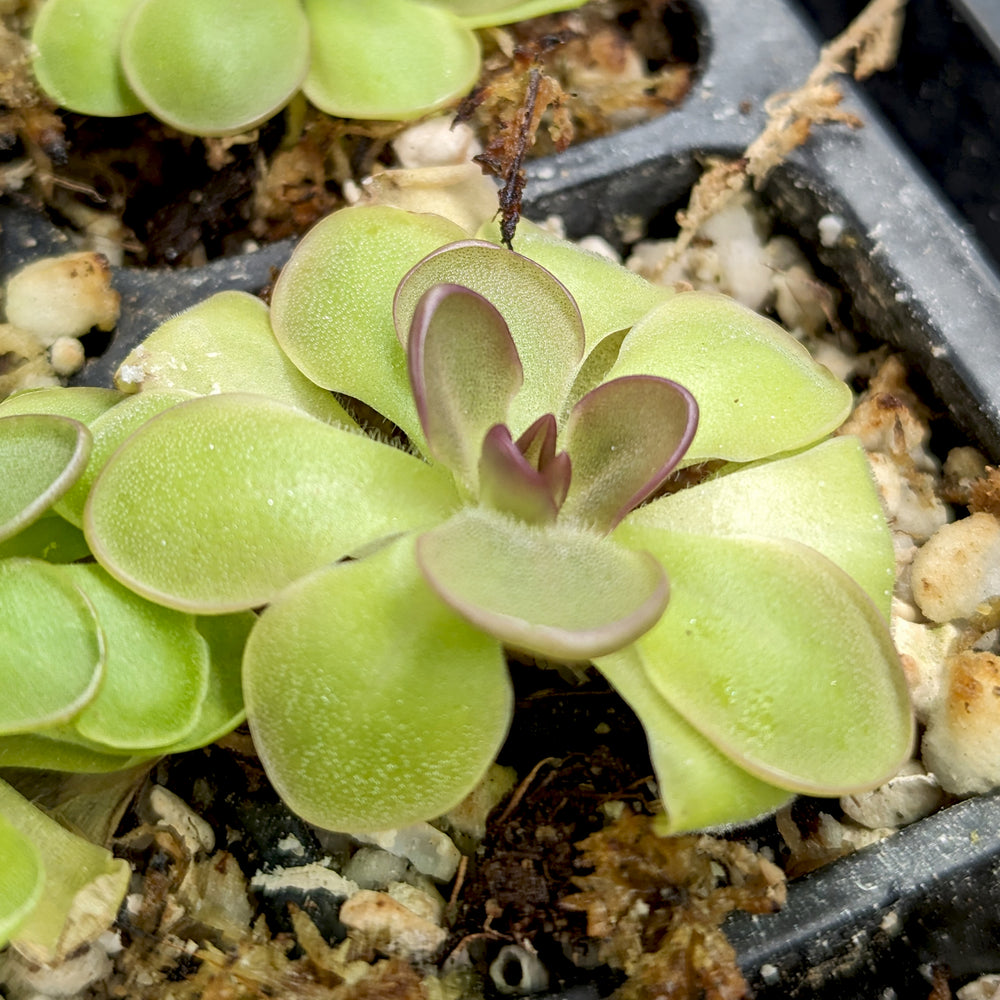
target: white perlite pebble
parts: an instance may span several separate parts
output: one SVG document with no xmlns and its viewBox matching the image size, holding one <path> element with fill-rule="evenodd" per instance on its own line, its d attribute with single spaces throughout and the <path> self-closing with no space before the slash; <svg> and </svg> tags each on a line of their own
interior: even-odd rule
<svg viewBox="0 0 1000 1000">
<path fill-rule="evenodd" d="M 834 247 L 839 241 L 845 229 L 845 222 L 842 217 L 832 214 L 826 214 L 818 220 L 817 227 L 821 244 L 828 248 Z"/>
<path fill-rule="evenodd" d="M 925 616 L 932 621 L 941 622 L 967 618 L 984 610 L 991 599 L 1000 597 L 1000 522 L 990 514 L 976 513 L 969 517 L 943 526 L 924 544 L 914 557 L 911 574 L 911 585 L 915 601 Z"/>
<path fill-rule="evenodd" d="M 31 332 L 47 347 L 60 337 L 79 337 L 95 327 L 106 332 L 113 329 L 119 317 L 120 294 L 111 288 L 111 273 L 106 257 L 95 252 L 80 252 L 35 261 L 17 272 L 8 280 L 5 297 L 7 321 L 24 330 Z"/>
<path fill-rule="evenodd" d="M 412 910 L 387 893 L 361 889 L 341 906 L 338 918 L 349 928 L 359 933 L 366 942 L 385 954 L 398 955 L 415 959 L 425 959 L 434 956 L 444 943 L 447 933 L 443 927 Z"/>
<path fill-rule="evenodd" d="M 349 860 L 343 869 L 343 874 L 364 889 L 383 888 L 393 881 L 401 881 L 406 874 L 407 864 L 404 859 L 381 849 L 369 846 L 360 848 Z"/>
<path fill-rule="evenodd" d="M 450 881 L 456 873 L 461 856 L 460 851 L 449 837 L 426 822 L 395 830 L 385 831 L 375 834 L 354 834 L 356 840 L 374 845 L 409 861 L 416 870 L 442 882 Z"/>
<path fill-rule="evenodd" d="M 947 522 L 948 510 L 935 492 L 935 480 L 932 475 L 911 469 L 905 469 L 891 456 L 877 452 L 869 452 L 868 458 L 880 497 L 892 527 L 896 530 L 907 534 L 919 541 L 927 539 Z"/>
<path fill-rule="evenodd" d="M 52 966 L 35 964 L 23 956 L 13 946 L 0 956 L 0 982 L 10 1000 L 18 1000 L 29 997 L 66 998 L 76 997 L 93 984 L 110 976 L 112 969 L 112 962 L 105 950 L 97 945 L 91 945 Z"/>
<path fill-rule="evenodd" d="M 950 622 L 937 626 L 914 622 L 894 615 L 891 624 L 892 637 L 901 660 L 915 714 L 921 722 L 925 721 L 939 697 L 947 659 L 956 652 L 961 630 Z"/>
<path fill-rule="evenodd" d="M 915 760 L 906 763 L 899 773 L 887 782 L 873 790 L 841 798 L 841 806 L 846 814 L 856 822 L 870 829 L 903 826 L 929 815 L 936 810 L 943 800 L 942 788 L 933 776 L 926 774 Z"/>
<path fill-rule="evenodd" d="M 472 129 L 464 123 L 452 124 L 453 120 L 449 115 L 422 122 L 405 130 L 391 144 L 401 165 L 405 168 L 415 168 L 461 164 L 469 161 L 482 150 Z"/>
<path fill-rule="evenodd" d="M 179 796 L 163 786 L 153 785 L 150 790 L 148 800 L 157 824 L 173 829 L 181 839 L 190 854 L 194 855 L 201 851 L 209 853 L 215 848 L 215 836 L 211 826 L 188 806 Z"/>
<path fill-rule="evenodd" d="M 82 368 L 86 359 L 84 348 L 80 340 L 74 337 L 59 337 L 52 344 L 50 351 L 50 362 L 55 373 L 64 377 L 74 374 Z"/>
<path fill-rule="evenodd" d="M 1000 1000 L 1000 974 L 993 973 L 982 976 L 958 989 L 955 995 L 958 1000 Z"/>
<path fill-rule="evenodd" d="M 967 651 L 952 657 L 947 662 L 941 697 L 931 711 L 922 745 L 922 759 L 946 791 L 958 795 L 983 793 L 1000 784 L 1000 657 L 988 652 Z"/>
</svg>

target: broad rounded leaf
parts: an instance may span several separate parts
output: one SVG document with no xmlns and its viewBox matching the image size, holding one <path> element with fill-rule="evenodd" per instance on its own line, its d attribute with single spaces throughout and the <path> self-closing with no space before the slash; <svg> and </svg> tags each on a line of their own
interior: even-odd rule
<svg viewBox="0 0 1000 1000">
<path fill-rule="evenodd" d="M 688 464 L 714 458 L 745 462 L 804 447 L 830 434 L 848 415 L 851 405 L 851 390 L 811 357 L 806 349 L 776 324 L 729 298 L 709 293 L 687 292 L 677 294 L 640 320 L 623 341 L 618 357 L 608 374 L 609 379 L 628 374 L 651 374 L 671 379 L 685 386 L 699 402 L 701 417 L 697 433 L 684 461 Z"/>
<path fill-rule="evenodd" d="M 334 830 L 369 831 L 394 828 L 436 816 L 458 803 L 479 781 L 504 740 L 512 709 L 512 691 L 499 643 L 466 624 L 432 594 L 414 565 L 413 538 L 405 538 L 364 559 L 319 570 L 289 587 L 263 614 L 248 642 L 244 667 L 245 698 L 252 735 L 268 776 L 290 808 L 309 822 Z"/>
<path fill-rule="evenodd" d="M 0 736 L 0 768 L 23 768 L 62 771 L 74 773 L 105 773 L 129 769 L 150 756 L 114 752 L 109 749 L 98 750 L 80 741 L 71 742 L 61 737 L 61 729 L 51 731 L 47 730 L 45 735 L 34 733 Z M 76 740 L 75 733 L 70 738 Z"/>
<path fill-rule="evenodd" d="M 409 384 L 405 354 L 398 343 L 392 320 L 392 303 L 397 284 L 410 268 L 427 253 L 465 234 L 456 224 L 434 215 L 413 215 L 396 208 L 367 206 L 344 209 L 324 219 L 303 238 L 277 280 L 271 302 L 271 323 L 278 342 L 296 366 L 318 385 L 360 399 L 401 427 L 414 442 L 421 442 L 422 436 Z"/>
<path fill-rule="evenodd" d="M 153 417 L 167 409 L 192 397 L 187 391 L 162 389 L 124 397 L 114 406 L 94 418 L 88 427 L 92 436 L 92 445 L 86 467 L 67 492 L 54 506 L 55 511 L 76 527 L 82 527 L 84 507 L 94 482 L 112 454 L 129 435 Z"/>
<path fill-rule="evenodd" d="M 864 451 L 855 437 L 836 437 L 795 455 L 740 468 L 694 487 L 652 502 L 628 515 L 628 523 L 699 535 L 749 535 L 791 539 L 814 548 L 854 578 L 888 620 L 895 573 L 895 561 L 892 539 Z"/>
<path fill-rule="evenodd" d="M 408 353 L 409 375 L 420 420 L 430 454 L 450 468 L 469 493 L 474 494 L 483 439 L 490 428 L 506 420 L 508 408 L 522 381 L 521 363 L 505 322 L 493 305 L 479 294 L 457 285 L 439 284 L 424 293 L 414 314 Z"/>
<path fill-rule="evenodd" d="M 746 822 L 773 811 L 790 799 L 790 791 L 767 783 L 749 773 L 723 754 L 678 714 L 650 682 L 637 645 L 599 659 L 596 666 L 635 712 L 645 730 L 664 814 L 656 817 L 658 832 L 667 835 L 692 830 Z"/>
<path fill-rule="evenodd" d="M 698 419 L 698 404 L 685 388 L 665 379 L 642 375 L 622 377 L 602 384 L 583 397 L 570 412 L 562 439 L 572 465 L 572 476 L 562 513 L 598 531 L 610 531 L 626 514 L 653 493 L 680 461 L 695 435 Z"/>
<path fill-rule="evenodd" d="M 161 324 L 125 358 L 116 375 L 116 383 L 126 392 L 154 389 L 179 389 L 202 395 L 232 392 L 248 392 L 268 396 L 300 408 L 325 421 L 351 427 L 356 425 L 331 395 L 304 376 L 281 349 L 271 328 L 268 307 L 258 298 L 245 292 L 228 290 L 213 295 Z"/>
<path fill-rule="evenodd" d="M 417 547 L 419 566 L 436 593 L 468 621 L 513 647 L 554 659 L 584 661 L 628 645 L 656 622 L 667 603 L 668 587 L 662 567 L 649 553 L 629 551 L 605 538 L 569 525 L 532 526 L 485 508 L 465 508 L 443 524 L 419 536 Z"/>
<path fill-rule="evenodd" d="M 95 696 L 101 681 L 104 665 L 104 644 L 93 609 L 83 594 L 53 566 L 31 559 L 8 559 L 0 562 L 0 691 L 0 733 L 26 732 L 66 720 L 78 712 Z"/>
<path fill-rule="evenodd" d="M 217 613 L 261 606 L 303 573 L 357 551 L 384 536 L 427 526 L 445 518 L 458 502 L 451 476 L 441 467 L 430 467 L 416 457 L 343 428 L 327 425 L 294 408 L 263 397 L 233 394 L 196 398 L 172 408 L 145 424 L 119 448 L 94 485 L 85 515 L 85 532 L 96 557 L 119 581 L 154 600 L 182 610 Z"/>
<path fill-rule="evenodd" d="M 527 220 L 520 220 L 513 242 L 514 249 L 552 273 L 566 288 L 577 303 L 585 330 L 585 351 L 587 355 L 610 334 L 628 329 L 650 311 L 675 294 L 674 288 L 654 284 L 607 257 L 584 249 L 572 241 L 556 237 L 541 227 Z M 492 221 L 481 227 L 477 235 L 493 243 L 501 243 L 499 223 Z"/>
<path fill-rule="evenodd" d="M 110 117 L 133 115 L 146 109 L 126 80 L 121 65 L 119 49 L 123 25 L 136 0 L 47 0 L 39 7 L 32 33 L 32 42 L 35 52 L 32 68 L 41 88 L 63 107 L 80 113 Z"/>
<path fill-rule="evenodd" d="M 43 866 L 40 853 L 30 838 L 9 822 L 0 813 L 0 949 L 8 942 L 12 935 L 34 907 L 42 892 L 45 880 Z"/>
<path fill-rule="evenodd" d="M 304 0 L 312 37 L 312 62 L 302 88 L 309 100 L 324 112 L 342 117 L 403 120 L 420 116 L 452 102 L 472 88 L 479 74 L 480 54 L 478 41 L 473 32 L 447 11 L 408 0 Z"/>
<path fill-rule="evenodd" d="M 309 66 L 309 27 L 298 0 L 241 0 L 235 11 L 231 0 L 138 0 L 123 27 L 121 45 L 122 61 L 128 82 L 144 103 L 159 118 L 178 129 L 199 135 L 227 135 L 254 128 L 284 106 L 302 82 Z"/>
<path fill-rule="evenodd" d="M 63 563 L 74 562 L 91 555 L 82 531 L 56 514 L 48 512 L 15 535 L 0 544 L 0 558 L 21 557 L 42 559 L 50 563 Z"/>
<path fill-rule="evenodd" d="M 675 534 L 650 527 L 623 524 L 614 535 L 629 545 L 652 551 L 671 572 L 671 604 L 655 628 L 638 641 L 650 682 L 684 718 L 728 756 L 765 781 L 791 790 L 815 794 L 840 794 L 873 787 L 890 777 L 912 748 L 913 723 L 906 683 L 884 619 L 858 584 L 817 551 L 792 541 L 741 537 L 720 538 Z"/>
<path fill-rule="evenodd" d="M 91 435 L 83 424 L 71 419 L 49 414 L 17 414 L 0 418 L 0 469 L 4 470 L 0 493 L 0 541 L 11 537 L 35 521 L 61 497 L 81 475 L 91 450 Z"/>
<path fill-rule="evenodd" d="M 76 420 L 86 425 L 121 400 L 123 395 L 115 390 L 96 387 L 72 387 L 50 386 L 15 392 L 0 403 L 0 417 L 20 413 L 54 414 Z"/>
<path fill-rule="evenodd" d="M 73 720 L 73 728 L 89 741 L 126 752 L 150 749 L 180 739 L 193 728 L 208 686 L 209 660 L 207 645 L 196 629 L 193 617 L 146 601 L 111 578 L 102 568 L 92 563 L 57 567 L 86 596 L 93 606 L 106 642 L 105 677 L 98 693 Z"/>
<path fill-rule="evenodd" d="M 440 282 L 461 285 L 482 295 L 498 310 L 508 327 L 524 371 L 524 383 L 511 405 L 507 423 L 515 437 L 545 412 L 559 415 L 583 355 L 584 335 L 578 308 L 568 292 L 552 274 L 524 256 L 483 241 L 466 240 L 440 248 L 420 261 L 401 281 L 392 310 L 400 343 L 406 343 L 418 302 L 427 290 Z"/>
</svg>

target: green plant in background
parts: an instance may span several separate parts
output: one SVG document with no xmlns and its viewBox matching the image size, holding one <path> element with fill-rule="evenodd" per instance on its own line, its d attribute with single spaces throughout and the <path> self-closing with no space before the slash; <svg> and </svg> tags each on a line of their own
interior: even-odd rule
<svg viewBox="0 0 1000 1000">
<path fill-rule="evenodd" d="M 300 88 L 317 107 L 333 115 L 356 118 L 412 119 L 453 102 L 471 88 L 480 74 L 480 49 L 474 28 L 507 23 L 581 5 L 579 0 L 327 0 L 225 0 L 45 0 L 34 26 L 35 74 L 43 90 L 63 107 L 87 114 L 115 117 L 147 111 L 180 130 L 200 135 L 226 135 L 252 128 L 278 112 Z"/>
<path fill-rule="evenodd" d="M 265 769 L 292 809 L 321 826 L 348 831 L 384 829 L 431 817 L 457 803 L 480 779 L 504 739 L 512 710 L 504 647 L 554 661 L 592 661 L 633 707 L 646 730 L 665 808 L 663 832 L 740 821 L 774 808 L 794 793 L 838 794 L 872 786 L 889 777 L 911 747 L 912 725 L 907 692 L 886 624 L 894 563 L 889 535 L 862 450 L 854 438 L 828 438 L 850 409 L 850 391 L 773 323 L 722 297 L 657 289 L 621 268 L 526 227 L 515 254 L 440 217 L 362 206 L 335 213 L 304 238 L 276 284 L 270 311 L 241 292 L 218 295 L 157 329 L 119 369 L 119 383 L 142 391 L 127 397 L 102 390 L 38 390 L 0 404 L 0 443 L 29 431 L 52 453 L 48 474 L 6 504 L 11 543 L 36 534 L 0 566 L 21 610 L 45 587 L 77 617 L 72 637 L 61 636 L 45 687 L 63 691 L 32 717 L 30 691 L 0 744 L 0 765 L 97 768 L 203 741 L 236 702 L 240 659 L 247 716 Z M 127 680 L 165 700 L 158 739 L 142 741 L 121 700 L 95 711 L 133 652 L 114 640 L 127 633 L 167 647 L 141 661 L 187 664 L 168 679 Z M 80 523 L 98 564 L 54 565 L 37 558 L 50 548 L 76 558 L 55 528 Z M 18 614 L 43 660 L 54 606 Z M 325 390 L 364 404 L 365 433 Z M 70 640 L 80 646 L 72 686 L 65 678 Z M 89 702 L 96 656 L 105 682 Z M 32 673 L 9 659 L 3 672 Z M 92 456 L 77 476 L 88 436 Z"/>
</svg>

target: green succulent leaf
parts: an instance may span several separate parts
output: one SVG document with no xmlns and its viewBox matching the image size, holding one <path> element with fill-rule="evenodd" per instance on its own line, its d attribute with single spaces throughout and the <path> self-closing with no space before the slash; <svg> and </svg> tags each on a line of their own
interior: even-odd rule
<svg viewBox="0 0 1000 1000">
<path fill-rule="evenodd" d="M 398 342 L 392 320 L 392 303 L 397 284 L 410 268 L 427 253 L 465 235 L 457 225 L 435 215 L 413 215 L 397 208 L 365 206 L 345 209 L 328 216 L 303 238 L 276 282 L 271 305 L 271 322 L 278 342 L 296 366 L 316 384 L 364 401 L 403 429 L 413 442 L 421 443 L 422 436 L 408 379 L 406 357 Z"/>
<path fill-rule="evenodd" d="M 458 499 L 450 473 L 411 455 L 342 428 L 323 423 L 294 408 L 260 396 L 232 394 L 196 398 L 165 411 L 133 434 L 111 459 L 93 487 L 85 515 L 85 532 L 96 557 L 112 574 L 135 591 L 170 607 L 204 613 L 242 610 L 264 605 L 289 583 L 313 569 L 353 553 L 385 536 L 437 523 L 454 509 Z"/>
<path fill-rule="evenodd" d="M 116 753 L 108 749 L 100 750 L 76 740 L 75 734 L 72 742 L 59 736 L 59 730 L 47 730 L 45 734 L 33 733 L 0 736 L 0 768 L 21 768 L 96 774 L 125 770 L 139 764 L 150 756 Z"/>
<path fill-rule="evenodd" d="M 652 626 L 666 607 L 668 586 L 662 567 L 649 553 L 631 551 L 593 533 L 560 523 L 542 527 L 523 523 L 488 508 L 465 508 L 446 522 L 420 536 L 417 543 L 418 564 L 434 591 L 468 621 L 513 647 L 557 660 L 585 661 L 627 645 Z"/>
<path fill-rule="evenodd" d="M 39 7 L 32 33 L 32 42 L 35 52 L 32 68 L 42 89 L 63 107 L 80 113 L 110 117 L 133 115 L 145 111 L 145 106 L 125 79 L 119 56 L 120 40 L 124 23 L 136 0 L 48 0 Z"/>
<path fill-rule="evenodd" d="M 178 389 L 201 395 L 234 392 L 248 392 L 271 397 L 295 406 L 321 419 L 348 427 L 357 426 L 332 396 L 303 375 L 291 362 L 279 346 L 271 328 L 268 308 L 260 299 L 245 292 L 229 290 L 218 293 L 164 322 L 128 355 L 116 373 L 116 382 L 122 390 Z"/>
<path fill-rule="evenodd" d="M 479 459 L 485 435 L 490 428 L 505 421 L 510 404 L 522 383 L 522 368 L 507 325 L 495 307 L 481 295 L 459 285 L 438 284 L 423 294 L 413 316 L 408 352 L 409 374 L 416 406 L 430 454 L 450 468 L 470 495 L 475 492 Z"/>
<path fill-rule="evenodd" d="M 324 828 L 347 831 L 395 828 L 435 816 L 457 804 L 481 778 L 504 740 L 512 709 L 512 691 L 499 644 L 459 618 L 430 592 L 415 565 L 412 538 L 407 536 L 364 559 L 321 569 L 290 586 L 262 615 L 247 644 L 244 666 L 244 685 L 248 716 L 256 747 L 275 787 L 295 813 Z"/>
<path fill-rule="evenodd" d="M 38 850 L 44 873 L 44 886 L 31 910 L 12 931 L 11 940 L 20 952 L 31 961 L 55 964 L 107 929 L 113 921 L 128 887 L 131 871 L 126 860 L 113 858 L 110 852 L 70 832 L 33 805 L 5 782 L 0 781 L 0 816 Z"/>
<path fill-rule="evenodd" d="M 522 452 L 519 443 L 514 442 L 507 427 L 499 423 L 489 431 L 484 440 L 479 466 L 479 502 L 485 506 L 531 524 L 537 525 L 548 524 L 555 521 L 570 480 L 570 461 L 564 452 L 547 469 L 548 475 L 535 467 Z"/>
<path fill-rule="evenodd" d="M 645 525 L 622 524 L 613 536 L 625 544 L 651 551 L 671 572 L 671 603 L 657 625 L 637 644 L 651 683 L 679 714 L 725 754 L 762 780 L 795 791 L 829 796 L 869 788 L 889 778 L 912 748 L 913 723 L 907 686 L 884 619 L 859 585 L 828 559 L 799 542 L 764 538 L 697 536 L 671 533 Z"/>
<path fill-rule="evenodd" d="M 94 563 L 55 567 L 85 595 L 95 609 L 105 641 L 106 651 L 104 678 L 98 693 L 72 721 L 72 728 L 87 740 L 106 748 L 130 753 L 153 748 L 181 739 L 192 729 L 208 686 L 209 664 L 208 646 L 196 629 L 193 617 L 146 601 L 114 580 L 99 566 Z"/>
<path fill-rule="evenodd" d="M 51 414 L 70 418 L 87 425 L 122 399 L 122 394 L 116 390 L 94 387 L 69 387 L 53 386 L 26 390 L 14 393 L 0 403 L 0 417 L 16 414 Z"/>
<path fill-rule="evenodd" d="M 32 559 L 8 559 L 0 562 L 0 689 L 5 694 L 0 703 L 0 734 L 27 732 L 69 719 L 95 697 L 103 677 L 105 650 L 93 608 L 85 596 L 53 566 Z"/>
<path fill-rule="evenodd" d="M 476 35 L 446 10 L 407 0 L 369 0 L 362 4 L 354 0 L 304 0 L 312 37 L 312 61 L 302 89 L 311 102 L 325 112 L 342 117 L 397 120 L 415 118 L 450 103 L 471 89 L 479 75 L 480 53 Z"/>
<path fill-rule="evenodd" d="M 572 463 L 572 476 L 562 513 L 600 532 L 609 531 L 632 509 L 653 493 L 678 464 L 694 437 L 698 421 L 698 405 L 684 387 L 665 379 L 649 376 L 625 376 L 599 385 L 580 400 L 570 413 L 562 438 Z"/>
<path fill-rule="evenodd" d="M 634 511 L 628 518 L 629 524 L 654 526 L 669 531 L 703 535 L 749 535 L 791 539 L 816 549 L 857 581 L 888 620 L 895 573 L 895 561 L 891 535 L 865 454 L 856 437 L 846 436 L 831 439 L 798 454 L 743 467 L 697 486 L 655 501 Z"/>
<path fill-rule="evenodd" d="M 687 464 L 715 458 L 746 462 L 805 447 L 830 434 L 848 415 L 851 405 L 851 390 L 811 357 L 806 349 L 776 324 L 728 298 L 708 293 L 688 292 L 675 295 L 639 321 L 625 338 L 608 378 L 634 374 L 652 374 L 678 381 L 698 400 L 701 416 L 697 434 L 685 460 Z"/>
<path fill-rule="evenodd" d="M 583 5 L 582 0 L 430 0 L 434 5 L 443 7 L 451 11 L 470 27 L 476 28 L 507 24 L 559 11 L 574 9 Z"/>
<path fill-rule="evenodd" d="M 459 284 L 483 296 L 498 310 L 508 327 L 524 372 L 524 383 L 511 405 L 507 424 L 516 436 L 526 429 L 540 414 L 560 412 L 583 356 L 584 333 L 578 308 L 568 292 L 552 274 L 525 257 L 484 241 L 465 240 L 436 250 L 419 262 L 400 282 L 392 310 L 400 342 L 406 344 L 417 305 L 426 290 L 440 283 Z"/>
<path fill-rule="evenodd" d="M 126 77 L 133 90 L 158 118 L 183 131 L 199 135 L 227 135 L 257 126 L 285 105 L 301 84 L 309 67 L 309 25 L 298 0 L 242 0 L 236 12 L 230 0 L 137 0 L 125 23 L 121 34 L 121 57 Z"/>
<path fill-rule="evenodd" d="M 0 949 L 4 946 L 32 910 L 40 897 L 45 883 L 45 875 L 39 851 L 30 838 L 9 822 L 0 813 Z"/>
<path fill-rule="evenodd" d="M 86 427 L 77 421 L 50 414 L 17 414 L 0 418 L 0 467 L 3 471 L 3 489 L 0 493 L 0 541 L 8 539 L 35 521 L 57 501 L 80 476 L 91 450 L 91 436 Z"/>
<path fill-rule="evenodd" d="M 84 507 L 94 482 L 112 454 L 129 435 L 153 417 L 173 406 L 190 398 L 192 394 L 179 390 L 163 389 L 125 397 L 119 402 L 93 419 L 89 427 L 93 442 L 87 463 L 83 471 L 65 494 L 54 506 L 55 511 L 76 527 L 82 527 Z"/>
<path fill-rule="evenodd" d="M 81 530 L 54 513 L 48 512 L 0 545 L 0 559 L 15 557 L 42 559 L 50 563 L 69 563 L 88 557 L 91 553 Z"/>
<path fill-rule="evenodd" d="M 612 260 L 597 253 L 583 249 L 572 241 L 559 238 L 529 220 L 520 220 L 513 243 L 518 253 L 532 260 L 553 274 L 567 289 L 579 307 L 585 331 L 585 350 L 587 355 L 610 334 L 628 329 L 649 312 L 675 294 L 672 288 L 654 284 Z M 490 221 L 476 235 L 497 245 L 501 242 L 499 222 Z"/>
<path fill-rule="evenodd" d="M 791 798 L 789 791 L 767 783 L 752 775 L 726 756 L 679 715 L 649 680 L 648 669 L 636 645 L 597 660 L 596 666 L 636 713 L 646 733 L 651 758 L 665 812 L 657 818 L 658 833 L 665 835 L 752 820 L 775 810 Z"/>
</svg>

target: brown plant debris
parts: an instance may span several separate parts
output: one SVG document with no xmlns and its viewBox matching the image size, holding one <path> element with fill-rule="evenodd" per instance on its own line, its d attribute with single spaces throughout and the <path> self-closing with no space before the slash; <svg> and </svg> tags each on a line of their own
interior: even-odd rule
<svg viewBox="0 0 1000 1000">
<path fill-rule="evenodd" d="M 623 969 L 629 978 L 615 996 L 620 1000 L 671 1000 L 698 996 L 711 1000 L 740 1000 L 749 990 L 736 962 L 736 954 L 719 927 L 729 911 L 740 909 L 759 914 L 774 912 L 785 903 L 785 877 L 777 866 L 740 843 L 702 835 L 665 838 L 655 835 L 649 817 L 626 812 L 618 821 L 581 842 L 583 862 L 593 867 L 593 873 L 573 880 L 581 891 L 563 900 L 563 907 L 587 914 L 588 932 L 601 941 L 600 959 Z"/>
<path fill-rule="evenodd" d="M 819 60 L 804 83 L 795 90 L 772 95 L 765 103 L 767 121 L 763 130 L 736 161 L 714 162 L 694 186 L 687 209 L 676 213 L 681 229 L 673 252 L 676 257 L 688 246 L 702 224 L 750 181 L 758 191 L 773 170 L 795 149 L 807 141 L 814 125 L 837 122 L 856 128 L 863 124 L 857 116 L 840 108 L 842 93 L 831 77 L 853 71 L 854 78 L 861 80 L 880 70 L 888 69 L 895 60 L 902 31 L 904 0 L 872 0 L 842 33 L 821 49 Z"/>
</svg>

